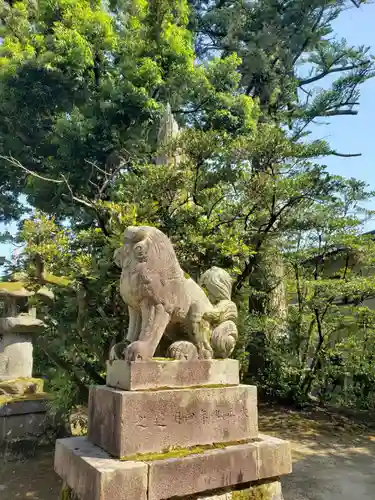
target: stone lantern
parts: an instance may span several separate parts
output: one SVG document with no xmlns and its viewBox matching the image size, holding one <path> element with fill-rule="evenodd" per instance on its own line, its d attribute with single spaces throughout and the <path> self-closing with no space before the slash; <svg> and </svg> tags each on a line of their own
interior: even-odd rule
<svg viewBox="0 0 375 500">
<path fill-rule="evenodd" d="M 0 282 L 0 450 L 4 445 L 7 450 L 22 446 L 25 441 L 42 442 L 50 423 L 47 410 L 48 395 L 43 392 L 43 379 L 32 377 L 33 367 L 33 337 L 45 326 L 43 320 L 36 318 L 36 310 L 29 301 L 30 297 L 37 295 L 44 299 L 53 300 L 53 293 L 44 286 L 35 292 L 26 288 L 26 282 L 18 281 Z"/>
<path fill-rule="evenodd" d="M 30 306 L 28 301 L 29 297 L 33 296 L 35 292 L 25 289 L 21 282 L 0 282 L 0 299 L 3 303 L 3 317 L 0 318 L 0 380 L 20 378 L 28 378 L 32 377 L 33 362 L 33 335 L 39 331 L 44 325 L 43 321 L 36 317 L 36 308 Z"/>
</svg>

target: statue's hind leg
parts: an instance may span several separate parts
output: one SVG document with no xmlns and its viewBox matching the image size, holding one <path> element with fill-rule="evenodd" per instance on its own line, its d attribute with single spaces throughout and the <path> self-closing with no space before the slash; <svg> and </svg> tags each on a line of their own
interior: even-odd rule
<svg viewBox="0 0 375 500">
<path fill-rule="evenodd" d="M 198 351 L 198 355 L 200 359 L 213 359 L 213 350 L 210 343 L 211 329 L 209 324 L 206 320 L 202 320 L 198 323 L 193 323 L 192 326 L 195 342 L 197 346 Z"/>
<path fill-rule="evenodd" d="M 189 320 L 191 324 L 191 332 L 193 339 L 193 341 L 197 347 L 198 351 L 198 355 L 200 359 L 209 359 L 213 358 L 213 350 L 210 343 L 211 335 L 211 329 L 210 325 L 207 321 L 202 318 L 202 313 L 199 308 L 198 304 L 192 304 L 191 308 L 189 312 Z"/>
</svg>

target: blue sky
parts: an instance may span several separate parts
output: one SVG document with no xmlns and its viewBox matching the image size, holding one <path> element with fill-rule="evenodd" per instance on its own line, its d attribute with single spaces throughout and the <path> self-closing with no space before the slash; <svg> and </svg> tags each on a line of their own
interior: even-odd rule
<svg viewBox="0 0 375 500">
<path fill-rule="evenodd" d="M 375 191 L 375 173 L 373 165 L 375 157 L 375 130 L 373 129 L 375 121 L 375 79 L 371 79 L 362 86 L 359 112 L 357 116 L 342 116 L 331 119 L 329 125 L 322 125 L 314 128 L 314 136 L 327 139 L 335 150 L 344 153 L 362 153 L 362 157 L 352 158 L 329 157 L 326 162 L 331 172 L 348 177 L 354 177 L 366 181 Z M 334 25 L 338 36 L 346 39 L 350 45 L 356 46 L 363 45 L 372 47 L 372 53 L 375 53 L 375 4 L 369 4 L 359 9 L 351 9 L 342 14 Z M 375 199 L 370 208 L 375 210 Z M 375 229 L 375 220 L 371 225 Z"/>
<path fill-rule="evenodd" d="M 334 149 L 343 153 L 362 153 L 361 157 L 351 158 L 329 157 L 326 162 L 330 171 L 335 174 L 356 178 L 366 181 L 371 189 L 375 190 L 375 173 L 373 165 L 375 157 L 375 77 L 362 86 L 359 112 L 358 116 L 344 116 L 332 118 L 329 124 L 314 127 L 313 136 L 328 140 Z M 341 38 L 345 38 L 350 45 L 356 46 L 363 45 L 372 47 L 372 52 L 375 53 L 375 4 L 368 4 L 358 9 L 351 9 L 343 13 L 334 25 L 337 35 Z M 8 245 L 0 244 L 0 256 L 10 257 L 12 247 Z M 375 229 L 375 220 L 368 223 L 366 229 Z M 375 209 L 375 199 L 368 208 Z M 5 229 L 0 223 L 0 232 Z M 9 231 L 14 230 L 14 226 L 10 226 Z"/>
</svg>

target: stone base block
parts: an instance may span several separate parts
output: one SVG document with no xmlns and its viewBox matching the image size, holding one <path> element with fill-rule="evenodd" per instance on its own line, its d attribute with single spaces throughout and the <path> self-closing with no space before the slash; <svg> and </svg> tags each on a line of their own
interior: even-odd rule
<svg viewBox="0 0 375 500">
<path fill-rule="evenodd" d="M 129 457 L 138 453 L 161 452 L 167 449 L 219 443 L 237 442 L 257 437 L 258 432 L 256 387 L 240 385 L 233 387 L 182 389 L 151 391 L 120 391 L 104 386 L 93 387 L 90 391 L 88 437 L 90 441 L 116 457 Z"/>
<path fill-rule="evenodd" d="M 177 388 L 202 386 L 233 385 L 239 385 L 239 361 L 231 359 L 216 360 L 218 359 L 185 361 L 173 360 L 157 360 L 153 359 L 148 361 L 139 361 L 130 363 L 125 361 L 119 360 L 109 361 L 107 364 L 107 377 L 106 382 L 108 386 L 128 391 L 157 389 L 164 388 Z"/>
<path fill-rule="evenodd" d="M 232 491 L 220 492 L 202 496 L 201 494 L 188 496 L 180 498 L 180 500 L 283 500 L 282 489 L 280 481 L 271 479 L 271 480 L 251 482 L 246 488 L 237 489 Z"/>
<path fill-rule="evenodd" d="M 233 486 L 279 476 L 290 473 L 292 466 L 290 444 L 286 441 L 262 435 L 258 441 L 246 444 L 229 446 L 223 449 L 210 450 L 203 453 L 180 458 L 173 458 L 149 462 L 149 500 L 162 500 L 174 497 L 182 497 L 208 491 L 229 488 Z"/>
<path fill-rule="evenodd" d="M 0 446 L 20 441 L 42 441 L 50 422 L 50 420 L 47 414 L 46 400 L 30 400 L 22 399 L 18 401 L 10 401 L 0 405 Z"/>
<path fill-rule="evenodd" d="M 221 493 L 210 494 L 209 496 L 196 495 L 180 498 L 180 500 L 284 500 L 280 481 L 276 480 L 267 482 L 257 482 L 244 489 Z M 73 490 L 67 486 L 63 486 L 59 499 L 60 500 L 80 500 Z"/>
<path fill-rule="evenodd" d="M 40 413 L 46 413 L 47 409 L 47 401 L 46 396 L 44 398 L 40 397 L 33 399 L 27 399 L 26 397 L 18 398 L 10 398 L 3 403 L 0 402 L 0 417 L 29 414 Z"/>
<path fill-rule="evenodd" d="M 68 499 L 77 497 L 81 500 L 147 500 L 147 481 L 148 465 L 142 462 L 127 462 L 111 459 L 109 455 L 83 438 L 66 438 L 68 439 L 57 440 L 55 454 L 55 470 L 65 482 L 67 486 L 73 490 L 74 494 L 66 488 Z"/>
<path fill-rule="evenodd" d="M 241 445 L 232 445 L 222 449 L 212 449 L 178 458 L 166 458 L 161 454 L 151 460 L 145 456 L 135 461 L 124 461 L 113 459 L 105 452 L 91 443 L 85 438 L 70 438 L 56 441 L 55 469 L 75 495 L 81 500 L 164 500 L 178 498 L 182 500 L 252 500 L 259 497 L 263 500 L 282 500 L 280 482 L 263 477 L 264 472 L 270 473 L 272 479 L 291 472 L 291 454 L 288 442 L 262 435 L 259 440 Z M 267 470 L 263 467 L 267 461 Z"/>
</svg>

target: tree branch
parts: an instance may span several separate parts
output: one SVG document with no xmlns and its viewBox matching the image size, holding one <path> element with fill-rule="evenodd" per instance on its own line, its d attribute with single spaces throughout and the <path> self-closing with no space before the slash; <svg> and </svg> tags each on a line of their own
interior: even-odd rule
<svg viewBox="0 0 375 500">
<path fill-rule="evenodd" d="M 343 110 L 337 109 L 335 110 L 328 110 L 323 112 L 318 115 L 320 117 L 328 117 L 346 115 L 357 115 L 359 111 L 355 110 L 345 109 Z"/>
<path fill-rule="evenodd" d="M 40 179 L 44 181 L 60 184 L 64 182 L 63 180 L 53 179 L 54 178 L 49 178 L 42 176 L 39 174 L 30 170 L 23 165 L 17 160 L 11 156 L 4 156 L 0 155 L 0 159 L 2 159 L 8 162 L 12 165 L 24 171 L 28 174 L 32 176 Z"/>
<path fill-rule="evenodd" d="M 58 355 L 55 351 L 51 349 L 51 345 L 50 345 L 44 340 L 39 336 L 37 340 L 38 344 L 51 361 L 59 368 L 63 370 L 69 374 L 69 375 L 75 382 L 79 388 L 81 395 L 88 398 L 89 391 L 87 386 L 82 381 L 80 374 L 77 372 L 76 367 L 73 363 L 67 361 Z"/>
<path fill-rule="evenodd" d="M 369 65 L 370 61 L 363 61 L 362 63 L 356 64 L 341 67 L 329 69 L 319 74 L 309 78 L 303 80 L 299 80 L 298 83 L 299 86 L 308 85 L 317 81 L 325 77 L 330 74 L 338 72 L 350 71 L 351 70 L 361 68 L 362 66 L 366 66 Z"/>
<path fill-rule="evenodd" d="M 75 196 L 71 187 L 66 177 L 62 173 L 61 175 L 62 179 L 55 179 L 42 176 L 37 173 L 30 170 L 23 165 L 17 160 L 9 155 L 9 157 L 0 155 L 0 159 L 7 161 L 12 165 L 20 169 L 30 175 L 41 180 L 52 183 L 59 184 L 65 184 L 70 194 L 72 200 L 81 205 L 91 210 L 95 213 L 97 221 L 105 236 L 109 236 L 109 233 L 105 225 L 105 221 L 97 208 L 93 203 L 82 198 Z M 106 183 L 103 185 L 107 185 L 110 179 L 107 179 Z M 61 195 L 64 196 L 64 193 Z"/>
<path fill-rule="evenodd" d="M 271 216 L 269 221 L 261 231 L 261 227 L 257 234 L 258 240 L 255 249 L 255 254 L 259 251 L 262 245 L 266 235 L 269 233 L 275 223 L 285 210 L 291 207 L 296 203 L 304 199 L 309 197 L 304 194 L 302 195 L 294 196 L 284 205 L 275 213 Z M 245 280 L 249 277 L 252 271 L 253 267 L 253 257 L 245 265 L 245 267 L 241 275 L 239 275 L 233 288 L 235 292 L 241 289 Z"/>
<path fill-rule="evenodd" d="M 325 10 L 325 6 L 322 6 L 313 25 L 311 29 L 310 36 L 306 37 L 305 41 L 304 42 L 296 54 L 294 55 L 292 64 L 294 65 L 305 50 L 310 42 L 312 36 L 315 32 L 319 25 L 323 17 Z"/>
<path fill-rule="evenodd" d="M 345 158 L 358 157 L 362 156 L 362 153 L 353 153 L 351 154 L 339 153 L 335 151 L 330 151 L 330 155 L 341 157 Z"/>
</svg>

